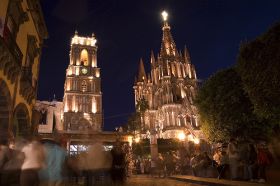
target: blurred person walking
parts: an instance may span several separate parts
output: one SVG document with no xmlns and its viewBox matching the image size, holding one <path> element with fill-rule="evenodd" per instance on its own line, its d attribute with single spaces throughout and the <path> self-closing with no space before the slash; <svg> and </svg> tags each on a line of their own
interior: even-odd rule
<svg viewBox="0 0 280 186">
<path fill-rule="evenodd" d="M 46 154 L 45 155 L 45 167 L 39 171 L 40 185 L 43 186 L 64 186 L 65 184 L 66 176 L 65 178 L 66 172 L 65 168 L 66 170 L 67 153 L 65 149 L 60 146 L 59 141 L 58 142 L 50 141 L 46 141 L 42 143 Z"/>
<path fill-rule="evenodd" d="M 8 146 L 8 143 L 6 139 L 0 139 L 0 184 L 3 185 L 1 184 L 4 176 L 3 177 L 4 171 L 3 169 L 5 165 L 8 160 L 9 156 L 9 150 L 7 144 Z"/>
<path fill-rule="evenodd" d="M 2 167 L 2 176 L 1 185 L 6 186 L 15 185 L 19 185 L 20 183 L 21 167 L 23 163 L 24 159 L 24 155 L 21 151 L 23 147 L 26 143 L 26 140 L 20 139 L 16 139 L 16 141 L 12 140 L 10 141 L 9 148 L 8 156 L 6 162 Z"/>
<path fill-rule="evenodd" d="M 22 148 L 22 152 L 23 152 L 25 157 L 24 160 L 23 164 L 21 168 L 20 183 L 21 186 L 38 186 L 39 184 L 39 178 L 38 173 L 40 169 L 44 167 L 44 163 L 45 153 L 42 144 L 35 140 L 33 140 L 28 143 Z"/>
<path fill-rule="evenodd" d="M 100 143 L 95 143 L 89 147 L 88 152 L 85 159 L 86 179 L 86 185 L 88 186 L 97 185 L 95 184 L 102 185 L 109 185 L 110 183 L 110 171 L 112 162 L 112 158 L 110 153 L 105 151 L 105 150 L 104 146 Z"/>
</svg>

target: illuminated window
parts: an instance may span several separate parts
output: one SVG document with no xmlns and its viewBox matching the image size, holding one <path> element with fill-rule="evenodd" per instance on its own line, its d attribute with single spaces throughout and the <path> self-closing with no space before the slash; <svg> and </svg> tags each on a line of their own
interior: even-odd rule
<svg viewBox="0 0 280 186">
<path fill-rule="evenodd" d="M 88 66 L 88 53 L 86 49 L 83 49 L 81 53 L 80 61 L 81 61 L 83 65 Z"/>
</svg>

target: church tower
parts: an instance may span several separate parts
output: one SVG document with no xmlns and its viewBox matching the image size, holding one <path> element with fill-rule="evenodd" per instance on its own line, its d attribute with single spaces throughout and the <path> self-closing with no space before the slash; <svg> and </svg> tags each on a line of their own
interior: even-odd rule
<svg viewBox="0 0 280 186">
<path fill-rule="evenodd" d="M 200 134 L 197 110 L 193 101 L 196 95 L 198 89 L 196 73 L 194 65 L 191 62 L 189 52 L 185 46 L 183 53 L 178 51 L 174 40 L 171 33 L 171 28 L 167 20 L 168 13 L 164 11 L 162 14 L 163 18 L 161 47 L 158 55 L 155 56 L 152 51 L 150 61 L 151 70 L 147 74 L 145 71 L 143 59 L 140 60 L 138 78 L 136 78 L 133 88 L 134 88 L 135 100 L 135 106 L 144 99 L 148 102 L 148 107 L 141 119 L 141 128 L 149 134 L 156 134 L 158 138 L 177 138 L 182 135 L 190 135 L 198 137 Z"/>
<path fill-rule="evenodd" d="M 82 37 L 78 35 L 77 30 L 74 36 L 71 40 L 70 58 L 70 62 L 68 67 L 66 70 L 66 76 L 64 88 L 63 108 L 64 110 L 64 130 L 71 131 L 79 131 L 83 132 L 88 131 L 102 131 L 102 98 L 101 87 L 100 68 L 97 67 L 97 52 L 96 39 L 93 33 L 91 37 Z"/>
</svg>

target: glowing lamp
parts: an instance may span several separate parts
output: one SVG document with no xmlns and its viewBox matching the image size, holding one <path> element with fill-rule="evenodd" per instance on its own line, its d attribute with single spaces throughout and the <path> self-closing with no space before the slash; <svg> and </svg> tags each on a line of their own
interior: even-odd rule
<svg viewBox="0 0 280 186">
<path fill-rule="evenodd" d="M 199 144 L 200 142 L 201 141 L 197 138 L 194 138 L 193 142 L 196 144 Z"/>
<path fill-rule="evenodd" d="M 140 142 L 140 138 L 138 137 L 136 137 L 135 140 L 136 143 L 139 143 Z"/>
<path fill-rule="evenodd" d="M 181 141 L 185 140 L 186 136 L 185 137 L 185 133 L 181 132 L 178 134 L 178 139 Z"/>
</svg>

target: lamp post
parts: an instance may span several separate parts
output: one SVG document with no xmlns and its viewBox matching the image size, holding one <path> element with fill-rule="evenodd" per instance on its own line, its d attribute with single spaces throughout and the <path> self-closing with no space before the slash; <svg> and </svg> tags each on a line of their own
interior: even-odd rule
<svg viewBox="0 0 280 186">
<path fill-rule="evenodd" d="M 157 160 L 158 156 L 158 150 L 157 137 L 157 133 L 155 129 L 152 129 L 150 133 L 150 145 L 151 157 L 151 161 L 155 162 Z"/>
</svg>

